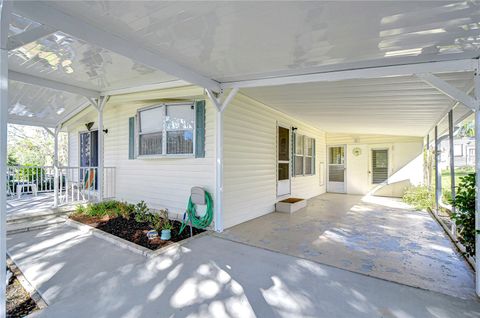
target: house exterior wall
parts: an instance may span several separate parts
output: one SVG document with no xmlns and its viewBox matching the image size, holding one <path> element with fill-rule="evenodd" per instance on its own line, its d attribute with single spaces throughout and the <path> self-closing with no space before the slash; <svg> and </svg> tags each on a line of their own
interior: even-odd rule
<svg viewBox="0 0 480 318">
<path fill-rule="evenodd" d="M 161 91 L 157 93 L 141 93 L 113 97 L 107 102 L 104 112 L 104 128 L 109 129 L 105 137 L 105 145 L 104 158 L 106 167 L 111 166 L 116 168 L 116 198 L 133 203 L 143 200 L 153 209 L 168 208 L 173 217 L 180 217 L 184 212 L 190 193 L 190 188 L 194 186 L 202 186 L 214 196 L 215 192 L 215 109 L 201 91 L 184 89 L 181 94 L 174 89 Z M 239 93 L 229 106 L 224 115 L 224 201 L 223 211 L 224 227 L 229 227 L 262 215 L 274 211 L 276 202 L 282 198 L 276 196 L 277 164 L 277 123 L 297 128 L 297 133 L 316 139 L 315 175 L 291 177 L 291 194 L 284 197 L 300 197 L 307 199 L 325 192 L 325 133 L 272 109 Z M 186 158 L 128 159 L 128 119 L 136 114 L 138 109 L 163 102 L 179 100 L 178 98 L 187 99 L 202 98 L 206 100 L 206 158 Z M 64 125 L 69 133 L 69 165 L 78 167 L 79 157 L 79 133 L 86 131 L 85 123 L 94 121 L 93 129 L 97 128 L 97 112 L 92 108 L 74 117 Z"/>
<path fill-rule="evenodd" d="M 327 145 L 346 145 L 346 193 L 351 194 L 372 194 L 382 196 L 386 196 L 401 197 L 408 186 L 421 184 L 423 180 L 423 138 L 398 136 L 364 135 L 360 135 L 353 136 L 341 134 L 327 134 Z M 388 165 L 389 169 L 389 175 L 387 184 L 373 184 L 370 171 L 372 164 L 371 154 L 373 149 L 388 149 L 389 157 Z M 355 148 L 360 148 L 361 152 L 358 156 L 353 154 Z"/>
<path fill-rule="evenodd" d="M 299 197 L 307 199 L 325 192 L 325 183 L 322 179 L 325 175 L 324 171 L 325 163 L 325 133 L 305 124 L 241 94 L 238 94 L 228 107 L 224 116 L 224 199 L 223 216 L 224 228 L 229 227 L 274 211 L 276 202 L 280 199 L 276 196 L 277 164 L 277 147 L 276 143 L 277 123 L 298 128 L 296 132 L 316 139 L 316 175 L 292 177 L 291 182 L 291 197 Z"/>
<path fill-rule="evenodd" d="M 116 170 L 116 198 L 133 203 L 143 200 L 153 209 L 168 208 L 172 217 L 181 217 L 187 205 L 191 187 L 196 186 L 202 186 L 214 196 L 215 190 L 215 151 L 214 147 L 215 133 L 215 110 L 203 94 L 203 90 L 193 87 L 164 90 L 155 92 L 146 92 L 112 97 L 106 104 L 104 112 L 104 128 L 109 130 L 104 136 L 105 140 L 104 162 L 106 167 L 113 166 Z M 161 103 L 189 100 L 203 99 L 207 100 L 206 106 L 205 158 L 183 158 L 129 159 L 128 147 L 129 139 L 129 118 L 136 115 L 137 109 Z M 78 167 L 79 155 L 79 132 L 86 131 L 85 123 L 91 121 L 95 122 L 93 129 L 97 128 L 97 114 L 95 110 L 91 109 L 75 117 L 66 124 L 69 134 L 69 165 Z"/>
</svg>

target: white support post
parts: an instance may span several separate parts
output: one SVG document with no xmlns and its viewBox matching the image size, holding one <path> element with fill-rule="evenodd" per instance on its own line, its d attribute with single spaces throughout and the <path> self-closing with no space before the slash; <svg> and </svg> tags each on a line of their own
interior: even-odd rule
<svg viewBox="0 0 480 318">
<path fill-rule="evenodd" d="M 453 132 L 454 128 L 453 121 L 453 110 L 450 110 L 448 114 L 449 132 L 449 151 L 450 163 L 449 161 L 450 166 L 451 188 L 451 196 L 452 200 L 455 200 L 456 193 L 455 174 L 455 168 L 454 145 L 454 137 Z M 456 238 L 456 226 L 455 222 L 452 222 L 451 230 L 452 232 L 453 237 Z M 452 212 L 455 212 L 455 208 L 452 204 Z"/>
<path fill-rule="evenodd" d="M 434 134 L 435 142 L 434 148 L 435 156 L 435 199 L 436 205 L 435 214 L 438 215 L 439 207 L 440 207 L 441 193 L 441 174 L 439 170 L 439 161 L 440 157 L 438 136 L 438 128 L 439 127 L 435 126 Z"/>
<path fill-rule="evenodd" d="M 6 1 L 0 0 L 0 178 L 2 178 L 0 189 L 0 262 L 1 266 L 0 271 L 0 317 L 6 317 L 6 273 L 5 269 L 6 263 L 6 192 L 5 180 L 7 165 L 7 120 L 9 104 L 8 91 L 8 34 L 11 3 Z"/>
<path fill-rule="evenodd" d="M 53 162 L 54 166 L 54 208 L 58 208 L 59 196 L 59 157 L 58 153 L 59 149 L 59 138 L 60 126 L 55 127 L 54 136 L 54 158 Z"/>
<path fill-rule="evenodd" d="M 216 178 L 215 201 L 214 209 L 215 211 L 215 231 L 222 232 L 224 228 L 223 225 L 223 218 L 222 214 L 223 210 L 223 173 L 224 169 L 223 136 L 223 128 L 224 112 L 237 93 L 239 88 L 234 88 L 230 92 L 222 104 L 219 98 L 215 96 L 212 90 L 206 89 L 207 95 L 214 104 L 216 108 L 216 127 L 215 132 L 216 140 L 215 138 L 216 160 Z"/>
<path fill-rule="evenodd" d="M 476 229 L 475 242 L 476 270 L 475 275 L 476 279 L 475 287 L 476 285 L 476 293 L 480 298 L 480 269 L 479 265 L 480 261 L 480 234 L 477 232 L 480 231 L 480 132 L 480 73 L 480 65 L 479 65 L 474 75 L 476 108 L 475 115 L 475 165 L 476 181 L 476 185 L 475 220 L 475 231 Z"/>
<path fill-rule="evenodd" d="M 103 201 L 104 177 L 104 140 L 103 113 L 104 109 L 108 96 L 102 96 L 97 102 L 96 106 L 98 113 L 98 154 L 97 177 L 98 201 Z"/>
</svg>

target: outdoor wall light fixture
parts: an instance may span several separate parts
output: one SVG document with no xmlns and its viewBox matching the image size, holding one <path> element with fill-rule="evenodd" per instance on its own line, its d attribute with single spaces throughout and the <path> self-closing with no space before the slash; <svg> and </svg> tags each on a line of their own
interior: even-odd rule
<svg viewBox="0 0 480 318">
<path fill-rule="evenodd" d="M 91 131 L 92 126 L 93 128 L 94 122 L 89 122 L 85 124 L 86 127 L 88 131 Z M 103 132 L 106 134 L 108 134 L 108 129 L 104 129 Z"/>
<path fill-rule="evenodd" d="M 89 122 L 85 124 L 86 127 L 88 131 L 90 131 L 94 124 L 94 122 Z"/>
<path fill-rule="evenodd" d="M 291 129 L 294 133 L 297 129 L 297 127 L 292 127 Z"/>
</svg>

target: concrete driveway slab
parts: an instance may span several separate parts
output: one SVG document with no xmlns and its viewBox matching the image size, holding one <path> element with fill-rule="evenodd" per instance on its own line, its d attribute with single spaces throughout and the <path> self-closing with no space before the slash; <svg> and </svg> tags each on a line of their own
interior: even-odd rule
<svg viewBox="0 0 480 318">
<path fill-rule="evenodd" d="M 77 231 L 66 227 L 61 230 L 41 231 L 32 235 L 14 234 L 9 239 L 9 251 L 29 280 L 50 293 L 50 305 L 45 310 L 35 313 L 32 317 L 194 317 L 418 317 L 480 317 L 480 305 L 477 301 L 461 299 L 369 277 L 310 261 L 210 236 L 204 236 L 189 242 L 183 246 L 152 259 L 143 258 L 106 243 L 95 237 L 85 237 Z M 44 237 L 43 243 L 38 242 L 38 237 Z"/>
<path fill-rule="evenodd" d="M 309 200 L 307 208 L 293 214 L 272 213 L 244 223 L 216 235 L 227 239 L 311 260 L 344 269 L 412 286 L 440 292 L 467 299 L 476 299 L 474 283 L 474 273 L 440 226 L 427 212 L 417 211 L 397 199 L 383 197 L 361 196 L 327 193 Z"/>
</svg>

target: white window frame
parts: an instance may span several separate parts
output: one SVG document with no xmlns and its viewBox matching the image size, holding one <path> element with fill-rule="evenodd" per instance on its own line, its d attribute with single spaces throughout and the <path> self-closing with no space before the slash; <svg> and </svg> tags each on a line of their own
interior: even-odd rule
<svg viewBox="0 0 480 318">
<path fill-rule="evenodd" d="M 294 138 L 301 137 L 303 144 L 303 154 L 297 154 L 296 150 L 297 147 L 295 143 L 295 148 L 293 152 L 294 153 L 293 158 L 295 168 L 293 172 L 295 177 L 308 176 L 312 176 L 316 175 L 316 168 L 315 164 L 316 158 L 316 139 L 303 134 L 296 133 Z M 302 157 L 302 174 L 297 174 L 296 171 L 297 164 L 296 166 L 297 157 Z M 307 141 L 309 138 L 312 142 L 312 154 L 311 156 L 307 154 Z M 305 164 L 307 160 L 311 160 L 311 173 L 306 174 L 306 166 Z M 295 141 L 296 144 L 296 138 Z"/>
<path fill-rule="evenodd" d="M 137 110 L 136 119 L 136 125 L 135 142 L 138 146 L 136 147 L 136 151 L 137 159 L 144 159 L 167 158 L 190 158 L 195 157 L 196 141 L 196 107 L 194 102 L 187 103 L 167 103 L 157 104 L 146 107 L 141 108 Z M 192 136 L 193 138 L 192 153 L 184 154 L 167 154 L 167 132 L 178 131 L 182 131 L 186 129 L 167 129 L 167 108 L 177 106 L 187 106 L 191 107 L 193 114 L 193 123 Z M 163 107 L 164 114 L 163 123 L 163 129 L 156 131 L 150 131 L 146 133 L 141 133 L 141 119 L 140 112 L 148 110 L 153 109 Z M 140 155 L 140 135 L 146 134 L 159 133 L 157 132 L 162 132 L 162 154 Z"/>
</svg>

